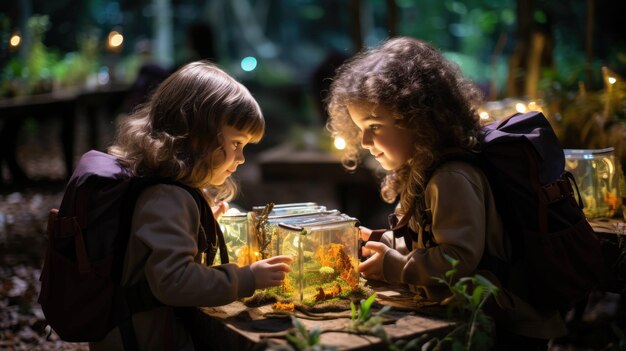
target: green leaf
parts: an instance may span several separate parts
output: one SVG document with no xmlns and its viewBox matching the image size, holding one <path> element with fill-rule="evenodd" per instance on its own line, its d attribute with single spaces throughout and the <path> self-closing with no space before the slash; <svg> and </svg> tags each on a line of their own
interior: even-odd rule
<svg viewBox="0 0 626 351">
<path fill-rule="evenodd" d="M 291 334 L 286 334 L 286 337 L 289 343 L 294 346 L 297 350 L 302 350 L 306 348 L 307 346 L 305 342 L 296 336 Z"/>
<path fill-rule="evenodd" d="M 457 282 L 457 283 L 468 284 L 473 284 L 475 282 L 475 278 L 473 277 L 461 277 Z"/>
<path fill-rule="evenodd" d="M 439 283 L 446 284 L 447 284 L 447 281 L 439 277 L 431 277 L 431 279 L 432 279 Z"/>
<path fill-rule="evenodd" d="M 457 268 L 455 267 L 459 264 L 459 260 L 456 259 L 446 254 L 444 254 L 445 257 L 448 262 L 450 262 L 453 268 Z"/>
<path fill-rule="evenodd" d="M 475 275 L 476 283 L 481 285 L 484 286 L 489 289 L 490 292 L 493 292 L 498 290 L 498 287 L 485 277 L 479 274 L 477 274 Z"/>
<path fill-rule="evenodd" d="M 487 288 L 481 285 L 478 285 L 474 290 L 470 299 L 470 302 L 473 307 L 478 307 L 480 304 L 482 300 L 484 295 L 488 294 L 488 292 Z"/>
<path fill-rule="evenodd" d="M 467 299 L 467 290 L 468 286 L 467 285 L 457 284 L 459 285 L 455 286 L 455 290 L 457 291 L 459 295 L 462 295 L 466 297 Z"/>
<path fill-rule="evenodd" d="M 376 297 L 376 293 L 373 293 L 367 300 L 366 299 L 364 304 L 368 307 L 366 308 L 370 308 L 374 301 L 375 301 Z"/>
<path fill-rule="evenodd" d="M 376 293 L 374 293 L 366 300 L 361 300 L 360 307 L 359 316 L 359 320 L 363 321 L 367 321 L 371 316 L 371 307 L 376 297 Z"/>
<path fill-rule="evenodd" d="M 318 328 L 320 327 L 316 327 L 310 332 L 309 337 L 309 346 L 318 345 L 320 342 L 321 330 Z"/>
</svg>

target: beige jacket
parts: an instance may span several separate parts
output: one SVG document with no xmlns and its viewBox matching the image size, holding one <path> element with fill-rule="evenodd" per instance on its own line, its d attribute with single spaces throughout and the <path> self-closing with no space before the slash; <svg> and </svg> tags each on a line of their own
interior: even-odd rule
<svg viewBox="0 0 626 351">
<path fill-rule="evenodd" d="M 428 183 L 425 192 L 426 203 L 432 214 L 431 230 L 437 245 L 428 249 L 423 246 L 421 228 L 411 228 L 419 235 L 410 250 L 405 247 L 403 239 L 394 240 L 391 232 L 386 232 L 381 241 L 397 249 L 386 251 L 383 261 L 383 278 L 390 283 L 404 283 L 422 288 L 430 299 L 440 300 L 450 295 L 447 287 L 434 281 L 431 277 L 442 277 L 451 267 L 443 255 L 450 256 L 458 260 L 457 272 L 460 277 L 480 273 L 499 285 L 497 278 L 488 271 L 477 271 L 477 267 L 485 250 L 491 255 L 510 262 L 511 252 L 510 244 L 503 235 L 502 222 L 497 212 L 493 196 L 487 180 L 482 171 L 465 162 L 447 162 L 437 169 Z M 508 291 L 498 299 L 499 304 L 509 306 L 503 319 L 498 321 L 498 325 L 516 334 L 532 337 L 548 339 L 564 335 L 566 331 L 564 322 L 556 310 L 545 314 L 540 313 L 523 300 Z"/>
<path fill-rule="evenodd" d="M 200 263 L 200 257 L 197 247 L 198 234 L 201 229 L 199 210 L 192 196 L 185 190 L 177 186 L 161 184 L 151 187 L 144 191 L 137 201 L 133 216 L 131 234 L 126 255 L 122 280 L 125 285 L 132 284 L 146 279 L 156 298 L 166 305 L 173 306 L 214 306 L 223 305 L 253 294 L 255 285 L 255 279 L 249 266 L 239 268 L 233 264 L 208 267 Z M 141 350 L 194 350 L 191 339 L 180 321 L 176 320 L 170 307 L 159 307 L 154 309 L 133 315 L 133 321 Z M 119 330 L 115 327 L 102 342 L 90 343 L 90 350 L 95 351 L 123 350 Z"/>
</svg>

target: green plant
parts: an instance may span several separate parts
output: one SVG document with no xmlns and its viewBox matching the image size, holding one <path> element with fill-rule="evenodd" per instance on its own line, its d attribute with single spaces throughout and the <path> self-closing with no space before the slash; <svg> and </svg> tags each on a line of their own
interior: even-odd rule
<svg viewBox="0 0 626 351">
<path fill-rule="evenodd" d="M 376 298 L 376 292 L 366 299 L 360 300 L 360 305 L 358 311 L 353 301 L 350 303 L 351 311 L 351 322 L 349 328 L 350 329 L 357 332 L 362 332 L 369 333 L 372 329 L 382 324 L 383 319 L 382 315 L 390 310 L 390 306 L 385 306 L 380 310 L 376 312 L 372 312 L 372 306 Z"/>
<path fill-rule="evenodd" d="M 303 323 L 299 321 L 296 317 L 292 315 L 291 318 L 295 328 L 286 335 L 289 344 L 298 350 L 319 351 L 327 351 L 336 350 L 336 348 L 328 345 L 324 345 L 320 343 L 320 336 L 322 332 L 317 326 L 310 331 L 307 330 Z"/>
<path fill-rule="evenodd" d="M 386 306 L 374 313 L 372 308 L 376 298 L 376 293 L 361 301 L 358 310 L 354 302 L 350 302 L 351 312 L 351 320 L 347 328 L 347 332 L 361 334 L 366 334 L 378 337 L 386 344 L 391 351 L 428 350 L 462 350 L 466 351 L 479 350 L 489 350 L 493 345 L 493 320 L 482 309 L 491 296 L 495 296 L 499 290 L 496 286 L 483 276 L 477 275 L 470 277 L 465 277 L 455 280 L 455 275 L 459 261 L 446 255 L 447 260 L 453 267 L 445 273 L 443 277 L 433 277 L 433 279 L 447 286 L 452 294 L 449 298 L 445 299 L 442 303 L 448 306 L 448 316 L 460 315 L 461 319 L 457 327 L 441 339 L 424 334 L 410 340 L 391 340 L 383 327 L 384 319 L 383 315 L 389 311 L 392 307 Z M 296 330 L 286 336 L 290 343 L 299 350 L 329 350 L 322 348 L 311 348 L 319 345 L 319 336 L 323 332 L 316 328 L 309 332 L 294 316 L 291 316 Z M 622 331 L 616 328 L 615 332 L 619 335 Z"/>
<path fill-rule="evenodd" d="M 441 303 L 448 305 L 448 314 L 452 316 L 455 312 L 468 320 L 461 323 L 441 340 L 433 339 L 429 342 L 435 345 L 434 350 L 446 349 L 461 350 L 486 350 L 491 348 L 493 344 L 493 330 L 494 324 L 492 318 L 484 312 L 483 307 L 490 297 L 497 294 L 499 289 L 486 278 L 478 274 L 472 277 L 464 277 L 455 282 L 454 279 L 459 261 L 446 255 L 446 260 L 451 263 L 452 269 L 446 272 L 444 278 L 432 277 L 437 281 L 448 286 L 452 295 Z"/>
<path fill-rule="evenodd" d="M 48 70 L 48 54 L 46 46 L 43 43 L 44 36 L 50 27 L 49 17 L 46 15 L 33 15 L 27 21 L 27 29 L 30 34 L 32 40 L 25 67 L 28 91 L 32 93 L 37 93 L 39 88 L 38 85 L 42 79 L 49 78 L 50 74 Z"/>
<path fill-rule="evenodd" d="M 370 298 L 360 300 L 360 305 L 358 310 L 353 302 L 350 303 L 351 311 L 351 320 L 348 329 L 352 332 L 369 334 L 378 337 L 388 344 L 392 343 L 383 327 L 383 314 L 390 310 L 390 306 L 385 306 L 377 312 L 372 312 L 372 306 L 376 298 L 376 292 L 369 297 Z"/>
</svg>

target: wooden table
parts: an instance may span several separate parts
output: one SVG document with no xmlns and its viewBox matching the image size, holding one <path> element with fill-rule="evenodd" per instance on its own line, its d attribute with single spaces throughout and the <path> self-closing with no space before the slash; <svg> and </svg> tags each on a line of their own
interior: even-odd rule
<svg viewBox="0 0 626 351">
<path fill-rule="evenodd" d="M 206 316 L 202 323 L 208 337 L 213 338 L 212 344 L 219 350 L 259 350 L 268 346 L 287 343 L 284 336 L 293 326 L 291 319 L 286 313 L 283 318 L 267 318 L 266 315 L 273 312 L 271 305 L 249 308 L 239 301 L 225 306 L 201 309 Z M 430 337 L 442 337 L 456 325 L 456 321 L 444 318 L 443 307 L 417 307 L 409 292 L 398 287 L 380 286 L 375 288 L 377 292 L 377 301 L 382 305 L 390 305 L 394 307 L 387 315 L 388 320 L 384 327 L 391 340 L 404 339 L 409 340 L 424 334 Z M 350 310 L 344 311 L 305 315 L 301 312 L 296 312 L 296 316 L 306 327 L 309 331 L 316 327 L 322 329 L 321 344 L 336 346 L 338 350 L 387 350 L 386 344 L 376 337 L 342 332 L 350 321 Z M 214 339 L 219 335 L 219 340 Z"/>
<path fill-rule="evenodd" d="M 205 331 L 209 342 L 218 350 L 261 350 L 270 345 L 278 345 L 286 343 L 284 336 L 293 326 L 291 318 L 268 318 L 266 314 L 274 312 L 271 305 L 249 308 L 239 301 L 225 306 L 201 309 L 203 316 L 200 328 Z M 435 337 L 441 338 L 457 325 L 457 321 L 446 318 L 443 308 L 439 306 L 418 307 L 413 300 L 413 294 L 397 286 L 389 286 L 380 283 L 371 287 L 377 294 L 377 302 L 381 305 L 389 305 L 393 307 L 391 312 L 387 314 L 391 322 L 383 326 L 392 340 L 402 339 L 410 340 L 426 333 L 430 338 Z M 350 311 L 341 311 L 307 316 L 298 311 L 296 315 L 309 331 L 316 327 L 326 332 L 321 335 L 321 344 L 335 346 L 339 350 L 388 350 L 386 346 L 380 339 L 371 336 L 350 334 L 336 331 L 345 329 L 350 319 Z M 593 227 L 601 238 L 607 237 L 613 240 L 619 240 L 626 237 L 626 223 L 623 227 L 623 233 L 619 229 L 623 221 L 617 219 L 603 220 L 590 220 Z M 306 319 L 312 317 L 333 317 L 330 319 Z"/>
<path fill-rule="evenodd" d="M 29 117 L 39 119 L 60 118 L 62 122 L 61 132 L 59 136 L 65 163 L 66 176 L 69 178 L 73 170 L 73 156 L 75 140 L 75 127 L 77 116 L 82 115 L 86 117 L 89 125 L 90 131 L 89 139 L 91 148 L 98 148 L 98 114 L 103 113 L 112 114 L 114 110 L 121 107 L 129 87 L 125 86 L 108 86 L 93 90 L 74 89 L 35 95 L 21 96 L 5 99 L 0 99 L 0 141 L 0 162 L 6 162 L 14 182 L 27 180 L 27 176 L 20 167 L 16 155 L 19 133 L 24 120 Z"/>
</svg>

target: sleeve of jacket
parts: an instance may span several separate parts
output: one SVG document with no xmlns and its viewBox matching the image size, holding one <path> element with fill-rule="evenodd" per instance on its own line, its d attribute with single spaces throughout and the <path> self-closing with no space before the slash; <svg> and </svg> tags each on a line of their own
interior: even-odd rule
<svg viewBox="0 0 626 351">
<path fill-rule="evenodd" d="M 486 231 L 484 189 L 477 177 L 473 178 L 469 177 L 467 172 L 461 172 L 447 167 L 443 170 L 436 172 L 427 186 L 425 195 L 427 206 L 432 212 L 432 221 L 431 228 L 435 241 L 439 245 L 425 249 L 416 249 L 407 254 L 402 253 L 395 250 L 388 250 L 384 257 L 383 266 L 384 279 L 389 282 L 396 283 L 405 283 L 417 285 L 432 285 L 437 283 L 430 277 L 442 277 L 451 267 L 444 255 L 448 255 L 460 261 L 457 267 L 457 277 L 471 274 L 477 267 L 484 251 Z"/>
<path fill-rule="evenodd" d="M 197 244 L 197 236 L 200 224 L 199 210 L 193 198 L 185 189 L 172 185 L 157 185 L 144 191 L 138 200 L 134 211 L 132 228 L 135 236 L 150 250 L 144 268 L 146 278 L 156 298 L 165 304 L 176 306 L 214 306 L 227 304 L 239 298 L 250 296 L 254 291 L 255 281 L 249 266 L 241 267 L 231 264 L 209 267 L 202 265 L 194 260 L 198 253 Z"/>
</svg>

